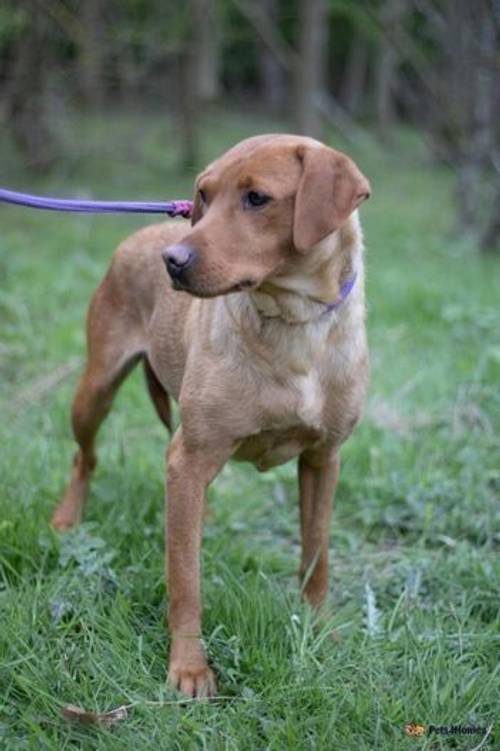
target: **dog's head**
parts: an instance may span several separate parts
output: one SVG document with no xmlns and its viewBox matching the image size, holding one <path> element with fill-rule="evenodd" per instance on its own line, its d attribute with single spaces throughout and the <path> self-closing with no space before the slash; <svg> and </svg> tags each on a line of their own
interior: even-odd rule
<svg viewBox="0 0 500 751">
<path fill-rule="evenodd" d="M 305 137 L 274 134 L 247 139 L 231 149 L 201 173 L 196 180 L 191 230 L 181 243 L 164 249 L 164 259 L 174 287 L 200 297 L 211 297 L 258 286 L 286 266 L 300 265 L 301 260 L 322 239 L 340 228 L 360 203 L 370 195 L 369 183 L 356 166 L 346 155 Z"/>
</svg>

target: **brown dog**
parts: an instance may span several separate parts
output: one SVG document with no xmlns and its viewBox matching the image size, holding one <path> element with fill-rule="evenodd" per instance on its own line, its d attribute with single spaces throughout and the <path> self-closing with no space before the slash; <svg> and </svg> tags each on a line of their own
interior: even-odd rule
<svg viewBox="0 0 500 751">
<path fill-rule="evenodd" d="M 171 645 L 169 676 L 171 683 L 189 696 L 207 696 L 215 692 L 215 679 L 207 663 L 201 641 L 200 550 L 206 488 L 230 457 L 251 462 L 261 471 L 298 456 L 302 545 L 301 573 L 305 598 L 317 608 L 323 603 L 328 587 L 328 550 L 331 507 L 339 470 L 339 448 L 358 422 L 368 379 L 368 356 L 366 343 L 362 238 L 356 208 L 370 193 L 369 183 L 348 157 L 309 138 L 285 135 L 265 135 L 245 140 L 208 167 L 197 179 L 192 226 L 178 221 L 146 227 L 128 238 L 116 251 L 110 268 L 92 300 L 88 316 L 88 362 L 77 391 L 72 413 L 74 433 L 79 446 L 69 484 L 51 522 L 58 529 L 70 528 L 80 520 L 95 462 L 94 439 L 121 382 L 139 360 L 144 360 L 149 389 L 161 419 L 170 427 L 169 393 L 179 401 L 181 422 L 168 448 L 167 509 L 167 559 Z"/>
</svg>

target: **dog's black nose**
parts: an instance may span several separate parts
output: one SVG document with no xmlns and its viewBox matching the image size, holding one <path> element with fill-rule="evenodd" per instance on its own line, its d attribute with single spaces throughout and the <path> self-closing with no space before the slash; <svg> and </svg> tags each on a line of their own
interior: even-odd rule
<svg viewBox="0 0 500 751">
<path fill-rule="evenodd" d="M 177 244 L 166 248 L 162 253 L 163 259 L 166 265 L 169 274 L 173 280 L 179 279 L 184 274 L 186 270 L 192 266 L 196 256 L 195 250 L 190 246 L 182 244 Z"/>
</svg>

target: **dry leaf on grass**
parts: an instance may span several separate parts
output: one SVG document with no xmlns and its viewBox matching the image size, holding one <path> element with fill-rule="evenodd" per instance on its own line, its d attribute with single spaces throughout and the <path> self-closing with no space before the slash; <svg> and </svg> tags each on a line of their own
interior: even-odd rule
<svg viewBox="0 0 500 751">
<path fill-rule="evenodd" d="M 73 705 L 67 705 L 62 711 L 64 718 L 69 721 L 78 722 L 82 724 L 96 725 L 108 727 L 127 718 L 128 715 L 126 706 L 121 706 L 108 712 L 101 713 L 90 712 Z"/>
</svg>

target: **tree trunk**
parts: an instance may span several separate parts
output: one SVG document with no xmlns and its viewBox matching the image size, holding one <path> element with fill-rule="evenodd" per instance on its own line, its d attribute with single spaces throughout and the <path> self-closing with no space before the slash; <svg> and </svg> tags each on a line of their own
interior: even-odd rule
<svg viewBox="0 0 500 751">
<path fill-rule="evenodd" d="M 105 51 L 102 32 L 103 16 L 102 0 L 85 0 L 81 5 L 81 24 L 79 57 L 78 62 L 80 85 L 85 102 L 93 108 L 98 108 L 104 100 L 104 73 Z"/>
<path fill-rule="evenodd" d="M 194 73 L 197 89 L 197 95 L 200 102 L 210 102 L 217 98 L 220 92 L 219 67 L 219 36 L 218 32 L 219 22 L 217 11 L 216 0 L 191 0 L 194 27 L 195 67 Z"/>
<path fill-rule="evenodd" d="M 258 40 L 259 50 L 258 58 L 260 83 L 262 98 L 267 109 L 274 113 L 282 113 L 285 108 L 287 99 L 287 74 L 284 68 L 270 47 L 259 36 Z M 260 5 L 266 17 L 272 20 L 273 25 L 277 26 L 279 22 L 278 15 L 278 0 L 261 0 Z"/>
<path fill-rule="evenodd" d="M 354 116 L 358 115 L 360 111 L 362 99 L 365 89 L 368 67 L 368 44 L 366 38 L 358 32 L 354 35 L 351 45 L 341 88 L 340 99 L 341 103 L 348 113 Z"/>
<path fill-rule="evenodd" d="M 396 88 L 399 61 L 398 46 L 398 34 L 406 8 L 407 0 L 386 0 L 381 10 L 381 23 L 390 39 L 382 38 L 376 74 L 376 107 L 378 127 L 382 136 L 386 137 L 390 128 L 394 124 L 395 115 L 394 96 Z"/>
<path fill-rule="evenodd" d="M 326 4 L 325 0 L 300 0 L 299 17 L 299 53 L 297 62 L 295 66 L 295 121 L 299 133 L 314 137 L 321 137 L 321 124 L 318 109 L 315 103 L 322 95 L 324 83 L 324 73 L 326 57 L 327 23 Z"/>
<path fill-rule="evenodd" d="M 448 122 L 455 122 L 456 136 L 451 139 L 452 155 L 456 166 L 457 180 L 458 218 L 461 229 L 481 234 L 481 244 L 488 241 L 495 226 L 494 217 L 487 220 L 488 228 L 481 231 L 484 215 L 483 206 L 492 199 L 486 188 L 491 172 L 491 160 L 498 151 L 498 127 L 495 115 L 495 102 L 499 100 L 496 92 L 498 85 L 498 66 L 494 23 L 488 4 L 485 0 L 480 0 L 472 6 L 463 0 L 448 7 L 447 23 L 452 39 L 446 48 L 447 62 L 442 71 L 444 112 L 448 117 Z"/>
<path fill-rule="evenodd" d="M 12 68 L 11 79 L 5 102 L 5 115 L 15 141 L 25 157 L 27 166 L 35 171 L 45 172 L 53 165 L 55 158 L 55 142 L 48 115 L 46 102 L 47 86 L 46 76 L 51 67 L 51 59 L 46 49 L 47 35 L 46 19 L 42 12 L 34 8 L 27 27 L 18 41 L 15 60 Z"/>
<path fill-rule="evenodd" d="M 500 178 L 489 219 L 480 241 L 480 249 L 486 253 L 491 253 L 495 252 L 500 255 Z"/>
<path fill-rule="evenodd" d="M 181 170 L 188 172 L 195 170 L 199 163 L 199 148 L 197 122 L 199 118 L 199 101 L 196 83 L 197 61 L 193 49 L 192 41 L 188 40 L 177 56 L 178 74 L 177 78 L 179 87 L 178 96 L 178 116 Z"/>
</svg>

